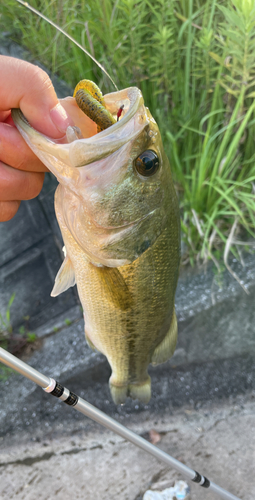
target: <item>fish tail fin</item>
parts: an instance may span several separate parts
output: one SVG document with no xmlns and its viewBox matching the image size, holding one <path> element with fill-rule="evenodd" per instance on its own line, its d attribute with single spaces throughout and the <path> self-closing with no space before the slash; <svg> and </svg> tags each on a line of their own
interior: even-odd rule
<svg viewBox="0 0 255 500">
<path fill-rule="evenodd" d="M 141 383 L 139 383 L 129 384 L 128 389 L 128 395 L 133 399 L 137 399 L 143 403 L 146 404 L 148 403 L 151 397 L 151 380 L 150 376 L 148 376 L 147 380 Z"/>
<path fill-rule="evenodd" d="M 109 382 L 111 394 L 113 400 L 115 404 L 124 404 L 126 400 L 128 391 L 128 387 L 127 385 L 123 385 L 121 386 L 115 385 L 110 382 Z"/>
<path fill-rule="evenodd" d="M 178 331 L 176 314 L 174 310 L 171 322 L 170 327 L 167 333 L 160 344 L 155 349 L 151 359 L 151 364 L 155 365 L 166 362 L 167 360 L 171 358 L 175 350 L 176 345 L 177 341 L 177 335 Z"/>
<path fill-rule="evenodd" d="M 139 399 L 142 403 L 147 404 L 151 397 L 151 380 L 149 376 L 146 380 L 140 383 L 136 383 L 125 385 L 116 385 L 110 382 L 110 387 L 112 398 L 115 404 L 124 404 L 128 395 L 133 399 Z"/>
</svg>

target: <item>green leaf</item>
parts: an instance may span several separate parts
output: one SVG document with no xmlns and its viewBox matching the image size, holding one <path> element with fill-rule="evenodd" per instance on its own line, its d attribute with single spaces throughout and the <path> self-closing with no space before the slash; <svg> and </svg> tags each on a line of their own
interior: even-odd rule
<svg viewBox="0 0 255 500">
<path fill-rule="evenodd" d="M 29 332 L 27 334 L 27 342 L 31 343 L 35 342 L 37 338 L 35 333 Z"/>
<path fill-rule="evenodd" d="M 11 297 L 8 303 L 8 307 L 10 308 L 15 298 L 16 293 L 14 292 L 11 296 Z"/>
<path fill-rule="evenodd" d="M 219 56 L 219 55 L 215 53 L 210 51 L 209 54 L 216 62 L 222 66 L 224 66 L 225 65 L 224 60 L 225 59 Z"/>
</svg>

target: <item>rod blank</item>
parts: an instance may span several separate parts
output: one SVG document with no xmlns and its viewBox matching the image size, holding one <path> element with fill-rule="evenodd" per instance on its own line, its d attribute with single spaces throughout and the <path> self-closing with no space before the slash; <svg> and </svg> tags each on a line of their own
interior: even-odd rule
<svg viewBox="0 0 255 500">
<path fill-rule="evenodd" d="M 20 373 L 20 374 L 34 382 L 42 388 L 46 388 L 50 383 L 50 378 L 42 374 L 38 371 L 16 357 L 0 347 L 0 361 L 11 368 Z"/>
<path fill-rule="evenodd" d="M 73 406 L 78 411 L 137 446 L 148 453 L 172 467 L 190 480 L 194 481 L 216 493 L 224 500 L 240 500 L 240 499 L 202 476 L 194 470 L 188 467 L 158 448 L 130 430 L 81 398 L 72 393 L 58 383 L 52 384 L 54 380 L 44 375 L 6 351 L 0 347 L 0 360 L 6 365 L 12 368 L 44 389 L 51 388 L 47 391 L 58 397 L 63 401 Z"/>
</svg>

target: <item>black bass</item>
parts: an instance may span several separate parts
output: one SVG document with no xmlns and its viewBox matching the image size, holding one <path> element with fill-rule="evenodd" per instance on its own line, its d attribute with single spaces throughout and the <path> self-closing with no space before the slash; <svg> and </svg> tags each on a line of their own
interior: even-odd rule
<svg viewBox="0 0 255 500">
<path fill-rule="evenodd" d="M 122 108 L 124 116 L 99 134 L 95 123 L 78 108 L 73 98 L 65 98 L 61 103 L 73 119 L 75 127 L 68 127 L 65 139 L 61 141 L 50 139 L 33 129 L 19 110 L 11 111 L 14 121 L 20 132 L 33 151 L 57 178 L 59 182 L 55 197 L 55 208 L 66 250 L 65 259 L 57 275 L 52 295 L 56 296 L 76 283 L 84 312 L 86 338 L 90 346 L 103 353 L 111 364 L 110 390 L 115 403 L 124 403 L 127 396 L 147 403 L 151 395 L 151 383 L 147 370 L 149 363 L 156 364 L 164 362 L 173 355 L 177 339 L 177 324 L 174 305 L 175 292 L 178 278 L 180 255 L 180 232 L 178 204 L 168 160 L 165 154 L 157 125 L 146 107 L 139 89 L 132 87 L 103 96 L 105 106 L 114 118 Z"/>
</svg>

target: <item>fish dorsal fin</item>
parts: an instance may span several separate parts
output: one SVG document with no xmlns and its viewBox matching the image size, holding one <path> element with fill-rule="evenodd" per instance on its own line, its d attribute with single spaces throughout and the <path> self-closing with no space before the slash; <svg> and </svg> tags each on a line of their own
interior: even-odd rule
<svg viewBox="0 0 255 500">
<path fill-rule="evenodd" d="M 74 270 L 73 266 L 69 257 L 67 256 L 66 256 L 57 274 L 55 279 L 55 283 L 52 291 L 51 294 L 52 298 L 57 296 L 68 289 L 70 287 L 74 286 L 76 282 Z"/>
</svg>

